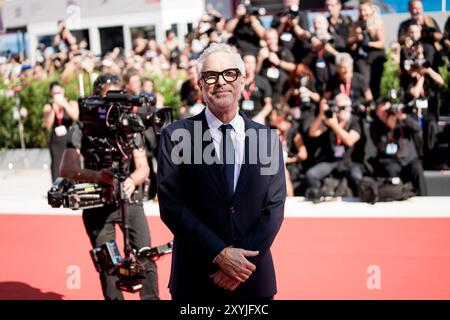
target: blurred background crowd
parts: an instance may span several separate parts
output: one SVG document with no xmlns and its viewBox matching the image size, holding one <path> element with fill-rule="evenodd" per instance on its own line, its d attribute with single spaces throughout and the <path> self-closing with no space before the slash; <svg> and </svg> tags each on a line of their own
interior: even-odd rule
<svg viewBox="0 0 450 320">
<path fill-rule="evenodd" d="M 449 114 L 448 92 L 450 40 L 450 17 L 443 26 L 424 12 L 422 0 L 404 1 L 410 14 L 397 30 L 387 30 L 376 5 L 369 0 L 360 0 L 351 15 L 347 15 L 340 0 L 326 0 L 323 11 L 313 12 L 303 10 L 301 0 L 283 0 L 283 7 L 273 13 L 248 1 L 236 2 L 231 19 L 226 19 L 210 5 L 196 25 L 181 40 L 173 30 L 167 30 L 162 42 L 141 31 L 133 35 L 131 52 L 117 46 L 100 55 L 91 51 L 85 38 L 75 36 L 61 19 L 55 27 L 56 34 L 49 43 L 39 42 L 33 63 L 21 53 L 8 54 L 0 57 L 1 96 L 0 104 L 19 103 L 12 114 L 0 112 L 0 148 L 19 147 L 16 130 L 3 124 L 23 121 L 25 133 L 28 127 L 41 128 L 35 132 L 31 130 L 22 140 L 29 147 L 49 147 L 52 157 L 52 174 L 55 178 L 67 131 L 78 118 L 79 112 L 76 100 L 80 95 L 79 82 L 83 83 L 86 96 L 91 93 L 92 83 L 101 75 L 116 76 L 125 90 L 133 95 L 143 92 L 157 94 L 158 107 L 173 107 L 176 118 L 190 117 L 201 111 L 204 107 L 197 81 L 196 59 L 211 42 L 223 42 L 231 45 L 243 56 L 246 72 L 246 82 L 239 109 L 253 120 L 276 129 L 284 146 L 288 189 L 289 195 L 304 195 L 315 201 L 324 195 L 357 196 L 364 177 L 392 178 L 411 183 L 417 195 L 427 195 L 424 169 L 448 170 L 450 127 L 443 125 Z M 156 151 L 155 142 L 147 143 L 150 159 Z M 30 100 L 39 109 L 19 108 Z M 398 35 L 396 41 L 387 44 L 387 33 Z"/>
</svg>

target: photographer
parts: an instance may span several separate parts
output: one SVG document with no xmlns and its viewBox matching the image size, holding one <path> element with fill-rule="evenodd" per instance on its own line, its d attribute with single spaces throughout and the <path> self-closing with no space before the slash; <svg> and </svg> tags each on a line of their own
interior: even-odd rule
<svg viewBox="0 0 450 320">
<path fill-rule="evenodd" d="M 413 24 L 408 27 L 404 46 L 402 46 L 401 57 L 401 85 L 406 94 L 404 103 L 408 104 L 415 101 L 415 107 L 421 111 L 427 109 L 426 113 L 430 116 L 434 117 L 435 121 L 439 120 L 438 89 L 445 84 L 441 75 L 432 68 L 433 63 L 432 59 L 433 53 L 429 45 L 425 43 L 421 43 L 417 36 L 420 34 L 420 26 Z"/>
<path fill-rule="evenodd" d="M 307 13 L 299 10 L 300 6 L 300 0 L 283 0 L 283 4 L 284 8 L 281 12 L 274 16 L 271 27 L 276 29 L 280 37 L 280 45 L 290 50 L 296 59 L 298 64 L 307 52 L 304 48 L 311 35 L 309 31 L 309 22 Z"/>
<path fill-rule="evenodd" d="M 380 91 L 380 83 L 382 75 L 385 58 L 384 44 L 385 36 L 384 24 L 381 18 L 377 14 L 371 0 L 361 0 L 359 7 L 359 19 L 353 25 L 350 35 L 348 39 L 348 43 L 355 59 L 355 66 L 358 72 L 362 74 L 365 80 L 369 85 L 375 99 L 378 98 Z"/>
<path fill-rule="evenodd" d="M 328 100 L 340 93 L 344 94 L 352 100 L 353 104 L 358 106 L 358 109 L 352 110 L 356 113 L 365 112 L 365 107 L 361 104 L 365 101 L 370 101 L 374 99 L 371 91 L 362 75 L 353 71 L 353 60 L 349 53 L 343 53 L 336 56 L 337 74 L 333 76 L 327 84 L 326 90 L 324 95 L 324 99 Z"/>
<path fill-rule="evenodd" d="M 308 65 L 313 72 L 317 82 L 317 88 L 320 93 L 323 93 L 326 85 L 329 80 L 336 72 L 335 65 L 335 58 L 340 52 L 345 50 L 345 42 L 338 34 L 331 34 L 328 30 L 329 25 L 325 16 L 321 14 L 318 14 L 314 16 L 313 24 L 314 22 L 314 32 L 311 36 L 310 40 L 311 46 L 311 50 L 303 60 L 304 63 Z"/>
<path fill-rule="evenodd" d="M 342 5 L 341 0 L 326 0 L 325 4 L 327 12 L 329 13 L 328 21 L 329 23 L 329 29 L 331 34 L 336 34 L 346 41 L 348 38 L 352 24 L 352 20 L 350 16 L 344 15 L 341 13 Z"/>
<path fill-rule="evenodd" d="M 401 46 L 400 61 L 402 69 L 409 68 L 408 63 L 411 64 L 411 63 L 422 64 L 429 66 L 434 66 L 434 60 L 435 52 L 433 47 L 429 44 L 421 41 L 421 31 L 422 27 L 417 24 L 410 24 L 408 28 L 405 36 L 403 45 Z"/>
<path fill-rule="evenodd" d="M 317 193 L 321 186 L 324 179 L 332 173 L 341 179 L 348 177 L 351 187 L 355 190 L 359 181 L 362 177 L 362 170 L 361 165 L 353 161 L 352 157 L 355 146 L 361 137 L 361 129 L 358 117 L 352 114 L 352 102 L 350 98 L 344 94 L 338 94 L 335 98 L 334 102 L 331 106 L 324 101 L 320 102 L 320 109 L 318 114 L 311 125 L 308 132 L 309 136 L 313 138 L 318 138 L 317 142 L 321 145 L 322 150 L 321 157 L 317 159 L 317 164 L 310 168 L 306 173 L 306 180 L 308 188 L 307 193 L 308 198 Z"/>
<path fill-rule="evenodd" d="M 283 101 L 289 105 L 291 114 L 294 119 L 295 120 L 300 122 L 302 128 L 308 127 L 315 115 L 316 105 L 320 100 L 320 95 L 316 91 L 316 84 L 314 76 L 311 70 L 305 64 L 299 64 L 291 75 L 285 86 L 285 91 L 283 95 Z"/>
<path fill-rule="evenodd" d="M 419 196 L 426 195 L 426 184 L 422 164 L 418 157 L 418 153 L 415 144 L 415 139 L 422 132 L 419 123 L 410 115 L 404 114 L 403 105 L 393 104 L 388 101 L 382 101 L 377 105 L 376 112 L 376 116 L 370 127 L 371 137 L 377 149 L 377 156 L 371 161 L 376 176 L 381 177 L 400 177 L 405 182 L 411 180 Z"/>
<path fill-rule="evenodd" d="M 264 78 L 256 73 L 256 56 L 252 54 L 243 54 L 243 59 L 246 73 L 245 84 L 241 94 L 242 97 L 239 103 L 239 108 L 252 120 L 261 124 L 265 125 L 268 117 L 272 110 L 272 89 L 268 81 Z"/>
<path fill-rule="evenodd" d="M 55 81 L 49 84 L 51 99 L 50 103 L 44 105 L 43 109 L 44 123 L 44 127 L 51 130 L 49 141 L 49 147 L 51 158 L 51 169 L 52 183 L 59 175 L 59 168 L 62 156 L 67 144 L 67 133 L 74 122 L 78 120 L 79 113 L 77 101 L 67 100 L 64 89 L 60 83 Z"/>
<path fill-rule="evenodd" d="M 408 3 L 408 9 L 411 17 L 400 24 L 398 32 L 398 40 L 400 44 L 404 44 L 407 33 L 408 27 L 412 24 L 417 24 L 422 27 L 421 34 L 421 40 L 423 43 L 427 43 L 433 46 L 435 50 L 439 48 L 437 43 L 442 40 L 443 36 L 440 29 L 438 24 L 435 19 L 428 15 L 424 15 L 423 4 L 421 0 L 410 0 Z"/>
<path fill-rule="evenodd" d="M 228 41 L 232 41 L 241 52 L 249 52 L 257 54 L 259 50 L 259 41 L 264 37 L 265 29 L 256 15 L 252 11 L 250 4 L 246 1 L 239 3 L 236 9 L 235 16 L 227 22 L 225 29 L 227 32 L 233 35 L 234 39 Z"/>
<path fill-rule="evenodd" d="M 60 169 L 61 176 L 76 182 L 95 182 L 101 185 L 111 195 L 116 194 L 117 190 L 116 180 L 113 173 L 112 162 L 113 154 L 120 152 L 111 149 L 92 137 L 83 133 L 79 125 L 73 125 L 67 149 L 64 153 Z M 150 236 L 142 202 L 142 194 L 135 192 L 148 176 L 149 168 L 145 151 L 143 137 L 139 134 L 134 134 L 132 144 L 131 173 L 123 183 L 124 191 L 127 197 L 133 201 L 128 204 L 128 218 L 130 241 L 132 248 L 138 250 L 144 247 L 150 247 Z M 121 218 L 121 212 L 115 202 L 109 200 L 109 203 L 100 208 L 88 209 L 83 210 L 83 221 L 93 248 L 97 248 L 106 242 L 115 239 L 115 223 L 124 228 Z M 152 260 L 145 264 L 146 271 L 142 289 L 140 293 L 141 299 L 158 300 L 158 293 L 157 274 L 156 265 Z M 106 300 L 123 300 L 122 292 L 116 288 L 117 277 L 109 275 L 105 272 L 100 273 L 103 294 Z M 114 76 L 105 75 L 99 77 L 94 84 L 94 92 L 101 98 L 110 90 L 117 90 L 121 88 L 119 78 Z M 81 154 L 84 160 L 84 167 L 81 166 L 80 159 Z M 105 141 L 108 137 L 97 137 Z"/>
<path fill-rule="evenodd" d="M 265 43 L 259 52 L 257 67 L 257 71 L 268 80 L 272 88 L 273 97 L 272 98 L 272 103 L 274 104 L 278 103 L 283 90 L 284 86 L 288 79 L 288 76 L 295 68 L 294 58 L 291 52 L 286 48 L 279 46 L 278 32 L 272 28 L 268 28 L 265 33 Z"/>
</svg>

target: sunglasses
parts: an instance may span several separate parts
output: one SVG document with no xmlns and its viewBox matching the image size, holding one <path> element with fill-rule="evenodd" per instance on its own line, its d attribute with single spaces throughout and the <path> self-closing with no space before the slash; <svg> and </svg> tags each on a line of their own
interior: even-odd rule
<svg viewBox="0 0 450 320">
<path fill-rule="evenodd" d="M 206 71 L 201 73 L 201 77 L 204 82 L 210 85 L 217 83 L 219 76 L 223 76 L 221 77 L 228 83 L 234 82 L 241 74 L 240 70 L 237 68 L 233 68 L 231 69 L 227 69 L 221 72 L 211 71 Z"/>
</svg>

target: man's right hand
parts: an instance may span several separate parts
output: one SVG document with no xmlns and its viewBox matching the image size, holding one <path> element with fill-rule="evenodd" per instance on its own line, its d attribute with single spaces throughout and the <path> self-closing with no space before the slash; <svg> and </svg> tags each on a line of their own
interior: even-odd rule
<svg viewBox="0 0 450 320">
<path fill-rule="evenodd" d="M 248 261 L 245 257 L 253 257 L 258 255 L 260 253 L 257 251 L 253 251 L 237 248 L 228 247 L 223 249 L 215 259 L 215 263 L 227 274 L 234 279 L 241 282 L 245 282 L 251 275 L 256 269 L 256 266 Z"/>
</svg>

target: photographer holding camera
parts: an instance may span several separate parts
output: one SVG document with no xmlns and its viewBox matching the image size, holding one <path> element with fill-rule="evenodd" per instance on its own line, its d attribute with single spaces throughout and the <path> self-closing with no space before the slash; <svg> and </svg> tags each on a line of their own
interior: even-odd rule
<svg viewBox="0 0 450 320">
<path fill-rule="evenodd" d="M 326 0 L 325 3 L 326 9 L 329 14 L 328 20 L 329 24 L 329 29 L 331 34 L 336 34 L 346 41 L 347 41 L 352 25 L 352 21 L 351 16 L 341 14 L 342 4 L 341 0 Z"/>
<path fill-rule="evenodd" d="M 294 58 L 291 52 L 287 49 L 279 45 L 279 39 L 277 30 L 273 28 L 266 29 L 263 46 L 259 52 L 257 64 L 257 71 L 268 80 L 272 88 L 272 103 L 277 104 L 283 91 L 284 86 L 288 79 L 289 75 L 295 68 Z"/>
<path fill-rule="evenodd" d="M 67 133 L 74 122 L 78 120 L 79 112 L 77 101 L 69 100 L 65 97 L 65 91 L 62 85 L 59 82 L 55 81 L 49 84 L 51 98 L 50 102 L 44 105 L 43 109 L 44 127 L 51 130 L 49 141 L 49 147 L 51 158 L 51 169 L 52 183 L 58 177 L 60 162 L 67 143 Z"/>
<path fill-rule="evenodd" d="M 380 91 L 380 85 L 385 59 L 384 43 L 385 37 L 384 23 L 380 17 L 376 12 L 371 0 L 361 0 L 359 7 L 359 19 L 353 25 L 348 41 L 355 60 L 355 66 L 358 72 L 362 74 L 365 80 L 369 85 L 375 99 L 378 98 Z"/>
<path fill-rule="evenodd" d="M 353 152 L 358 141 L 360 140 L 362 132 L 358 117 L 352 114 L 352 101 L 347 95 L 340 93 L 335 98 L 333 103 L 328 103 L 324 100 L 321 101 L 319 113 L 310 126 L 308 133 L 310 137 L 317 138 L 316 143 L 319 143 L 321 147 L 321 157 L 316 160 L 318 163 L 310 168 L 306 173 L 306 180 L 308 189 L 306 195 L 314 200 L 319 193 L 323 180 L 332 173 L 341 179 L 348 177 L 351 188 L 356 189 L 358 182 L 362 177 L 362 169 L 361 165 L 353 161 Z"/>
<path fill-rule="evenodd" d="M 416 24 L 422 27 L 421 34 L 421 40 L 423 43 L 427 43 L 433 46 L 436 51 L 440 50 L 439 42 L 443 39 L 443 35 L 436 20 L 430 16 L 424 14 L 423 4 L 421 0 L 410 0 L 408 3 L 408 9 L 410 14 L 410 18 L 402 22 L 399 27 L 398 34 L 398 40 L 400 44 L 404 44 L 408 29 L 411 24 Z"/>
<path fill-rule="evenodd" d="M 280 37 L 280 45 L 290 50 L 296 59 L 296 63 L 300 62 L 307 52 L 304 47 L 306 46 L 307 40 L 311 37 L 311 33 L 309 31 L 309 20 L 306 12 L 300 11 L 300 0 L 283 0 L 283 8 L 281 12 L 274 16 L 271 27 L 276 29 Z"/>
<path fill-rule="evenodd" d="M 317 82 L 317 89 L 321 94 L 324 92 L 326 85 L 329 80 L 336 72 L 335 65 L 335 58 L 340 52 L 345 50 L 345 42 L 339 35 L 330 33 L 328 29 L 329 25 L 328 21 L 325 16 L 321 14 L 316 14 L 313 21 L 314 27 L 314 31 L 311 35 L 310 41 L 311 49 L 307 55 L 303 60 L 303 63 L 307 64 L 313 72 Z"/>
<path fill-rule="evenodd" d="M 432 68 L 433 64 L 433 52 L 430 44 L 420 42 L 420 26 L 416 24 L 411 24 L 408 28 L 404 44 L 401 50 L 401 85 L 406 94 L 404 103 L 408 104 L 415 99 L 415 107 L 418 109 L 427 109 L 427 114 L 434 117 L 435 121 L 439 120 L 438 95 L 438 87 L 445 85 L 444 80 L 441 75 Z"/>
<path fill-rule="evenodd" d="M 119 225 L 124 232 L 124 224 L 118 204 L 113 201 L 118 190 L 117 179 L 114 171 L 121 168 L 113 168 L 117 154 L 121 157 L 124 151 L 119 145 L 120 152 L 103 141 L 108 141 L 110 131 L 99 133 L 100 122 L 93 125 L 92 132 L 95 137 L 85 133 L 79 125 L 73 125 L 66 150 L 64 153 L 60 168 L 60 175 L 75 182 L 95 182 L 104 188 L 105 198 L 109 199 L 105 205 L 99 208 L 83 210 L 83 221 L 93 248 L 97 248 L 107 242 L 115 239 L 115 224 Z M 142 202 L 142 190 L 138 190 L 148 176 L 149 170 L 142 134 L 135 132 L 132 136 L 132 143 L 126 145 L 127 150 L 131 148 L 130 174 L 124 178 L 123 190 L 129 200 L 127 225 L 129 232 L 131 247 L 137 251 L 146 247 L 150 247 L 150 236 Z M 157 277 L 157 269 L 154 261 L 148 261 L 145 265 L 145 270 L 142 290 L 140 292 L 141 299 L 150 300 L 159 300 Z M 94 84 L 94 94 L 101 99 L 111 90 L 119 90 L 121 86 L 119 77 L 108 75 L 103 75 L 98 77 Z M 118 278 L 103 271 L 100 276 L 104 298 L 108 300 L 123 300 L 122 292 L 116 286 Z M 81 154 L 85 162 L 82 168 L 80 158 Z M 86 127 L 86 122 L 81 125 Z"/>
<path fill-rule="evenodd" d="M 426 184 L 422 165 L 419 158 L 415 140 L 421 133 L 421 129 L 418 121 L 411 116 L 404 113 L 404 105 L 391 103 L 390 101 L 382 100 L 377 104 L 376 111 L 376 116 L 370 127 L 371 136 L 377 150 L 377 156 L 370 161 L 374 170 L 375 176 L 391 178 L 396 177 L 400 177 L 403 182 L 411 181 L 419 196 L 426 195 Z"/>
<path fill-rule="evenodd" d="M 341 53 L 336 58 L 337 73 L 332 77 L 328 83 L 323 97 L 328 100 L 340 93 L 344 94 L 350 98 L 354 105 L 358 105 L 358 109 L 352 111 L 357 113 L 364 112 L 365 108 L 362 102 L 373 100 L 373 96 L 371 91 L 362 75 L 358 72 L 354 72 L 353 65 L 353 58 L 347 53 Z"/>
<path fill-rule="evenodd" d="M 233 42 L 240 51 L 244 52 L 248 52 L 256 54 L 258 53 L 260 40 L 264 37 L 265 30 L 258 17 L 258 11 L 252 8 L 250 1 L 242 1 L 237 7 L 234 17 L 227 22 L 225 29 L 228 33 L 232 34 L 234 39 L 228 41 Z"/>
</svg>

